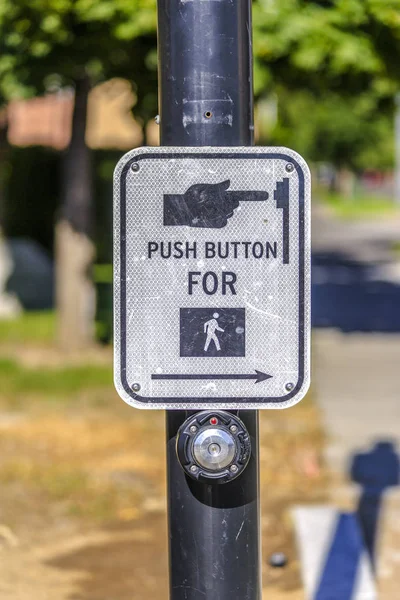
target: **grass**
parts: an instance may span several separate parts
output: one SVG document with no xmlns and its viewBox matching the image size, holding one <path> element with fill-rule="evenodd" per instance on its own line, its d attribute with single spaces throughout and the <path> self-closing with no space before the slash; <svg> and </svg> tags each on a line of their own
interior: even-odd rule
<svg viewBox="0 0 400 600">
<path fill-rule="evenodd" d="M 112 366 L 96 365 L 68 366 L 61 368 L 28 368 L 10 359 L 0 358 L 0 394 L 9 400 L 22 398 L 26 395 L 36 395 L 46 399 L 69 397 L 89 389 L 108 387 L 112 385 Z"/>
<path fill-rule="evenodd" d="M 17 407 L 24 403 L 28 396 L 45 400 L 79 398 L 89 390 L 104 390 L 109 392 L 112 388 L 112 361 L 99 363 L 93 355 L 94 350 L 85 357 L 85 354 L 73 357 L 65 355 L 54 346 L 56 323 L 55 312 L 26 312 L 14 319 L 0 321 L 0 398 L 8 404 Z M 24 355 L 30 357 L 32 364 L 24 360 Z"/>
<path fill-rule="evenodd" d="M 106 521 L 115 520 L 116 515 L 137 501 L 139 496 L 135 489 L 121 489 L 111 481 L 97 482 L 89 470 L 75 464 L 62 461 L 56 463 L 40 461 L 36 455 L 37 449 L 31 446 L 30 450 L 36 457 L 36 462 L 26 455 L 16 460 L 6 461 L 0 465 L 0 483 L 3 488 L 7 485 L 23 485 L 25 490 L 29 489 L 41 504 L 54 505 L 62 503 L 64 514 L 87 520 Z M 43 430 L 44 438 L 47 432 Z"/>
<path fill-rule="evenodd" d="M 341 194 L 328 192 L 325 190 L 318 190 L 315 195 L 334 210 L 337 216 L 344 219 L 354 220 L 362 218 L 375 218 L 379 217 L 383 218 L 400 213 L 399 208 L 392 199 L 385 196 L 375 196 L 357 193 L 352 197 L 346 197 Z"/>
<path fill-rule="evenodd" d="M 0 320 L 0 343 L 20 343 L 33 342 L 37 343 L 46 342 L 51 342 L 55 339 L 56 321 L 56 316 L 54 312 L 50 311 L 43 311 L 39 312 L 26 312 L 14 319 Z"/>
<path fill-rule="evenodd" d="M 25 481 L 26 483 L 35 484 L 55 500 L 59 500 L 71 495 L 87 487 L 87 483 L 88 475 L 80 469 L 71 467 L 62 469 L 57 465 L 49 465 L 35 464 L 26 459 L 21 461 L 21 459 L 7 463 L 0 468 L 0 480 L 2 484 L 12 483 L 16 481 Z"/>
<path fill-rule="evenodd" d="M 394 242 L 392 245 L 392 249 L 397 259 L 400 258 L 400 242 Z"/>
</svg>

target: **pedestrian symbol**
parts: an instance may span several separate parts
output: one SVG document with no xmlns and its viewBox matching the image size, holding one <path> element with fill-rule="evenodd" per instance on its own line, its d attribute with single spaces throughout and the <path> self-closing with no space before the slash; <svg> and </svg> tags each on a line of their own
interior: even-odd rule
<svg viewBox="0 0 400 600">
<path fill-rule="evenodd" d="M 224 329 L 220 328 L 217 320 L 219 316 L 219 313 L 215 312 L 212 319 L 208 321 L 204 324 L 204 331 L 207 335 L 204 350 L 206 353 L 212 340 L 213 341 L 218 352 L 221 350 L 219 340 L 217 336 L 216 331 L 224 332 Z"/>
<path fill-rule="evenodd" d="M 245 357 L 245 308 L 217 308 L 180 308 L 180 357 Z"/>
</svg>

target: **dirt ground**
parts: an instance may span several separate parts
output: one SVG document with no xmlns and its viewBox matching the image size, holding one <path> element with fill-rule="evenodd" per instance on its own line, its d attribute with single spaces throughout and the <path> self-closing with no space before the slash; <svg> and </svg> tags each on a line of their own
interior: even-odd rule
<svg viewBox="0 0 400 600">
<path fill-rule="evenodd" d="M 16 600 L 166 600 L 168 596 L 167 579 L 164 417 L 163 411 L 139 411 L 126 406 L 117 396 L 111 385 L 79 391 L 69 398 L 43 399 L 38 392 L 27 394 L 16 404 L 0 391 L 0 598 Z M 265 411 L 261 413 L 261 483 L 264 597 L 276 600 L 299 600 L 303 597 L 289 511 L 293 504 L 325 501 L 326 479 L 320 458 L 323 441 L 318 414 L 311 400 L 307 399 L 288 411 Z M 275 551 L 286 551 L 289 560 L 286 569 L 273 569 L 268 566 L 268 557 Z M 30 350 L 18 353 L 22 362 L 29 363 L 31 355 L 36 358 L 29 368 L 40 369 L 40 355 L 49 365 L 44 352 Z M 103 365 L 104 353 L 99 357 L 94 353 L 89 359 Z M 62 357 L 62 362 L 75 361 L 74 357 Z M 54 366 L 59 363 L 52 352 Z"/>
</svg>

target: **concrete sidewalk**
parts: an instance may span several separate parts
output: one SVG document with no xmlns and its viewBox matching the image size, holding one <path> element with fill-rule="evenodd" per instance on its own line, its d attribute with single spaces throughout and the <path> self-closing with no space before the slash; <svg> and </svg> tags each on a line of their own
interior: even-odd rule
<svg viewBox="0 0 400 600">
<path fill-rule="evenodd" d="M 327 434 L 326 460 L 334 475 L 332 494 L 333 503 L 347 510 L 358 510 L 371 554 L 375 552 L 380 596 L 383 600 L 398 600 L 400 592 L 400 491 L 399 483 L 400 419 L 400 265 L 393 250 L 393 243 L 400 241 L 400 220 L 353 222 L 339 221 L 318 205 L 313 218 L 314 284 L 313 379 Z"/>
</svg>

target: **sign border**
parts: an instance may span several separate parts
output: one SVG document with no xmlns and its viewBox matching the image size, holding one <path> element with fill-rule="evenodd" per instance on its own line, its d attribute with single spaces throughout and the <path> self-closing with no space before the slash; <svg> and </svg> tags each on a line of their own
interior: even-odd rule
<svg viewBox="0 0 400 600">
<path fill-rule="evenodd" d="M 228 148 L 226 152 L 212 152 L 210 147 L 203 153 L 196 149 L 187 152 L 177 149 L 164 152 L 157 151 L 143 152 L 143 148 L 138 148 L 138 154 L 129 153 L 129 158 L 122 168 L 120 175 L 120 205 L 119 209 L 120 225 L 120 246 L 119 250 L 120 268 L 120 292 L 119 296 L 120 320 L 120 367 L 119 380 L 125 392 L 135 403 L 136 407 L 162 409 L 168 405 L 168 409 L 185 410 L 208 408 L 212 405 L 221 405 L 225 408 L 231 406 L 235 410 L 247 408 L 251 405 L 258 405 L 257 408 L 266 408 L 265 404 L 276 404 L 276 408 L 281 408 L 299 393 L 305 383 L 308 383 L 298 400 L 302 399 L 309 388 L 309 380 L 305 381 L 305 345 L 306 341 L 304 296 L 305 288 L 305 181 L 304 172 L 298 161 L 292 156 L 282 152 L 283 148 L 279 148 L 277 153 L 269 151 L 263 152 L 235 152 Z M 284 396 L 276 397 L 259 396 L 245 397 L 192 397 L 183 396 L 173 397 L 150 397 L 142 396 L 131 389 L 126 378 L 126 364 L 127 360 L 126 343 L 126 202 L 126 176 L 132 163 L 145 159 L 279 159 L 293 163 L 299 178 L 299 325 L 298 332 L 299 350 L 298 354 L 299 376 L 296 384 L 292 390 Z M 298 158 L 302 160 L 300 156 L 296 154 Z"/>
</svg>

